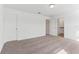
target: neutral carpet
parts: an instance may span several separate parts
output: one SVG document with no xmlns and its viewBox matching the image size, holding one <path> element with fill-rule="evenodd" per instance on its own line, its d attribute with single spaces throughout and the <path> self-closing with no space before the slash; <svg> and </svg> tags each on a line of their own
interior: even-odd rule
<svg viewBox="0 0 79 59">
<path fill-rule="evenodd" d="M 77 53 L 75 54 L 79 53 L 79 42 L 77 41 L 65 39 L 61 37 L 48 35 L 46 36 L 38 37 L 36 38 L 26 39 L 18 41 L 18 40 L 6 42 L 3 47 L 2 51 L 0 52 L 3 54 L 56 54 L 62 50 L 62 49 L 66 50 L 64 51 L 68 53 L 68 54 L 72 54 Z"/>
</svg>

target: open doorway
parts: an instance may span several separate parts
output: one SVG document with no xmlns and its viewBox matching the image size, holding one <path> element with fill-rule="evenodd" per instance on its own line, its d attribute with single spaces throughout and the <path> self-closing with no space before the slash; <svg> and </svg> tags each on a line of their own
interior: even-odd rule
<svg viewBox="0 0 79 59">
<path fill-rule="evenodd" d="M 58 36 L 64 37 L 64 17 L 59 17 L 58 20 Z"/>
<path fill-rule="evenodd" d="M 46 35 L 49 35 L 49 26 L 50 22 L 47 18 L 46 20 Z"/>
</svg>

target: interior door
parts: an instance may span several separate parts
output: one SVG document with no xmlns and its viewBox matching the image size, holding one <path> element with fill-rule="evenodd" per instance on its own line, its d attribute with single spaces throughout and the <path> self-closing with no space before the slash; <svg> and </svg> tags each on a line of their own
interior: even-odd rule
<svg viewBox="0 0 79 59">
<path fill-rule="evenodd" d="M 46 35 L 50 34 L 49 33 L 49 20 L 46 20 Z"/>
<path fill-rule="evenodd" d="M 18 40 L 26 39 L 27 37 L 28 32 L 27 34 L 27 32 L 28 28 L 26 27 L 28 26 L 27 23 L 29 23 L 25 20 L 28 20 L 26 18 L 26 14 L 25 16 L 22 12 L 19 16 L 18 14 L 17 21 L 17 34 Z"/>
<path fill-rule="evenodd" d="M 7 41 L 16 40 L 16 15 L 14 14 L 6 14 L 4 18 L 5 18 L 4 21 L 4 39 Z"/>
</svg>

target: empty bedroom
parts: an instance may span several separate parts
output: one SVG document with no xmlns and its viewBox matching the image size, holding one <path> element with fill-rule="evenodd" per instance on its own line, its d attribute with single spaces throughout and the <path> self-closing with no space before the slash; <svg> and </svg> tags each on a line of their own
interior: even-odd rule
<svg viewBox="0 0 79 59">
<path fill-rule="evenodd" d="M 79 4 L 0 4 L 0 53 L 3 54 L 78 54 L 79 52 Z"/>
</svg>

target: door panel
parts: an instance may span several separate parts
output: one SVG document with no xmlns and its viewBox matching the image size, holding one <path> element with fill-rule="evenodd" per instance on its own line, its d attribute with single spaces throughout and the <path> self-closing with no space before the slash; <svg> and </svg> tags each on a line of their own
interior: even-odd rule
<svg viewBox="0 0 79 59">
<path fill-rule="evenodd" d="M 50 34 L 49 33 L 49 24 L 50 24 L 49 20 L 46 20 L 46 35 Z"/>
<path fill-rule="evenodd" d="M 5 41 L 17 40 L 16 39 L 16 15 L 12 14 L 6 14 L 4 18 L 5 18 L 4 21 L 4 37 Z"/>
</svg>

